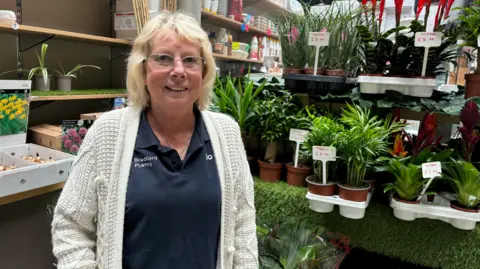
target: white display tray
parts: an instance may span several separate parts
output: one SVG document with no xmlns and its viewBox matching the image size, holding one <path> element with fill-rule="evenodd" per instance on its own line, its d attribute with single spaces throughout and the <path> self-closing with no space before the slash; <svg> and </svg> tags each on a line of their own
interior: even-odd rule
<svg viewBox="0 0 480 269">
<path fill-rule="evenodd" d="M 384 94 L 387 90 L 391 90 L 399 92 L 405 95 L 420 97 L 432 97 L 433 91 L 437 86 L 435 79 L 411 78 L 392 77 L 380 76 L 359 76 L 357 81 L 360 85 L 360 92 L 367 94 Z"/>
<path fill-rule="evenodd" d="M 422 218 L 437 219 L 446 222 L 459 229 L 466 230 L 471 230 L 475 228 L 476 222 L 480 222 L 480 213 L 475 213 L 463 212 L 450 207 L 450 201 L 456 200 L 455 196 L 449 193 L 436 194 L 433 202 L 428 202 L 427 195 L 424 195 L 420 201 L 420 204 L 410 204 L 397 201 L 391 197 L 390 200 L 390 205 L 394 211 L 394 216 L 402 220 L 408 221 L 412 221 L 418 218 Z"/>
<path fill-rule="evenodd" d="M 2 156 L 8 155 L 10 162 L 15 162 L 18 168 L 0 173 L 0 197 L 2 197 L 35 189 L 47 186 L 66 181 L 68 177 L 75 156 L 33 144 L 20 144 L 22 145 L 0 147 L 0 152 L 2 152 Z M 56 161 L 42 164 L 38 164 L 21 159 L 25 155 L 37 156 L 45 160 L 52 159 Z"/>
<path fill-rule="evenodd" d="M 307 193 L 306 198 L 310 200 L 310 208 L 314 211 L 321 213 L 328 213 L 333 211 L 335 205 L 339 205 L 339 210 L 341 215 L 347 218 L 354 219 L 360 219 L 364 217 L 366 208 L 368 207 L 371 197 L 373 193 L 374 189 L 370 189 L 366 202 L 355 202 L 347 200 L 342 199 L 337 195 L 330 196 L 326 196 L 316 195 L 309 192 Z"/>
</svg>

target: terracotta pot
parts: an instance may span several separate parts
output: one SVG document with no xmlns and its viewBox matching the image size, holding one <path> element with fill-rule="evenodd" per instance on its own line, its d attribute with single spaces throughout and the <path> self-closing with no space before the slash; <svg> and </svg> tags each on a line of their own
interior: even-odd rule
<svg viewBox="0 0 480 269">
<path fill-rule="evenodd" d="M 327 182 L 327 184 L 320 183 L 318 182 L 314 182 L 314 175 L 311 175 L 306 178 L 306 180 L 308 183 L 308 189 L 310 193 L 318 195 L 327 196 L 333 196 L 336 192 L 336 186 L 337 186 L 336 182 Z"/>
<path fill-rule="evenodd" d="M 328 76 L 346 77 L 344 76 L 346 76 L 346 72 L 343 70 L 327 70 L 329 69 L 325 70 L 325 74 Z"/>
<path fill-rule="evenodd" d="M 267 182 L 276 182 L 280 180 L 282 175 L 282 173 L 283 163 L 270 163 L 264 162 L 260 160 L 257 160 L 259 166 L 260 174 L 260 179 Z"/>
<path fill-rule="evenodd" d="M 297 68 L 284 68 L 283 73 L 286 74 L 301 74 L 302 72 L 302 70 Z"/>
<path fill-rule="evenodd" d="M 306 186 L 306 177 L 312 173 L 312 168 L 305 165 L 300 165 L 300 164 L 296 167 L 294 167 L 293 163 L 288 163 L 286 164 L 287 172 L 287 184 L 294 186 Z"/>
<path fill-rule="evenodd" d="M 314 68 L 304 68 L 304 73 L 310 75 L 314 75 Z M 321 68 L 317 68 L 317 75 L 324 75 L 325 73 L 325 69 Z"/>
<path fill-rule="evenodd" d="M 370 185 L 366 183 L 361 187 L 355 187 L 345 184 L 338 183 L 339 191 L 339 195 L 341 199 L 357 202 L 363 202 L 367 200 L 368 194 L 370 189 Z"/>
<path fill-rule="evenodd" d="M 478 205 L 474 208 L 465 208 L 457 201 L 455 200 L 450 202 L 450 207 L 457 210 L 464 212 L 471 213 L 479 213 L 480 211 L 480 205 Z"/>
<path fill-rule="evenodd" d="M 393 199 L 399 202 L 410 204 L 420 204 L 421 201 L 420 200 L 416 201 L 418 200 L 413 201 L 409 201 L 401 199 L 395 196 L 393 196 Z"/>
<path fill-rule="evenodd" d="M 470 74 L 466 74 L 465 77 L 466 83 L 465 94 L 465 98 L 467 99 L 471 97 L 478 96 L 480 96 L 480 75 Z"/>
</svg>

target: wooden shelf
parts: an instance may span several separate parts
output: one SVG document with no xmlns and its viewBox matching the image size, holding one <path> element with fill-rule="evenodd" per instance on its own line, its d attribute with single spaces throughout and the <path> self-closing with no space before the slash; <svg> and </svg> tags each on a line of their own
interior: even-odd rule
<svg viewBox="0 0 480 269">
<path fill-rule="evenodd" d="M 0 32 L 14 34 L 42 34 L 53 35 L 57 38 L 67 40 L 74 40 L 87 42 L 92 43 L 106 44 L 127 46 L 131 44 L 131 41 L 101 36 L 92 35 L 80 33 L 66 31 L 47 28 L 33 26 L 23 25 L 18 25 L 18 29 L 14 29 L 12 25 L 4 23 L 0 23 Z"/>
<path fill-rule="evenodd" d="M 106 94 L 76 95 L 62 95 L 40 96 L 31 96 L 30 99 L 31 102 L 38 101 L 52 101 L 71 100 L 76 100 L 97 99 L 102 99 L 115 98 L 119 97 L 121 98 L 125 98 L 127 97 L 127 93 L 123 93 L 119 94 Z"/>
<path fill-rule="evenodd" d="M 202 17 L 202 21 L 219 26 L 227 28 L 234 31 L 241 32 L 241 29 L 242 23 L 232 19 L 219 15 L 211 13 L 202 9 L 201 13 Z M 249 27 L 249 32 L 247 33 L 265 36 L 269 37 L 268 32 L 252 26 Z M 270 35 L 270 37 L 277 39 L 278 39 L 278 35 Z"/>
<path fill-rule="evenodd" d="M 223 55 L 214 53 L 213 55 L 216 59 L 220 60 L 229 61 L 233 61 L 246 62 L 258 64 L 263 64 L 263 61 L 247 59 L 243 59 L 231 56 Z"/>
<path fill-rule="evenodd" d="M 284 7 L 277 3 L 270 0 L 244 0 L 243 3 L 244 8 L 246 8 L 246 11 L 250 11 L 252 8 L 255 12 L 251 15 L 261 15 L 265 13 L 269 13 L 267 14 L 274 17 L 279 17 L 284 15 L 285 13 L 288 14 L 294 14 L 292 11 L 288 10 Z"/>
</svg>

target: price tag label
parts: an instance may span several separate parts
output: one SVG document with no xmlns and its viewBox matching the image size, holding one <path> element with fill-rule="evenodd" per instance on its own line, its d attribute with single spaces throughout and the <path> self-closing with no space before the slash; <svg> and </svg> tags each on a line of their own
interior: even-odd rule
<svg viewBox="0 0 480 269">
<path fill-rule="evenodd" d="M 442 41 L 443 33 L 439 32 L 417 32 L 415 35 L 415 44 L 413 44 L 417 47 L 438 47 L 440 46 Z"/>
<path fill-rule="evenodd" d="M 135 30 L 136 28 L 136 22 L 134 13 L 116 13 L 115 16 L 114 30 L 130 30 L 128 29 Z"/>
<path fill-rule="evenodd" d="M 318 46 L 316 47 L 323 46 L 328 46 L 329 43 L 330 33 L 326 32 L 310 32 L 309 35 L 309 40 L 308 44 L 311 46 Z"/>
<path fill-rule="evenodd" d="M 423 163 L 422 166 L 422 170 L 423 178 L 432 178 L 440 176 L 441 172 L 442 174 L 441 163 L 439 162 L 431 162 L 429 163 Z"/>
<path fill-rule="evenodd" d="M 313 156 L 312 156 L 314 160 L 322 160 L 324 161 L 335 160 L 336 156 L 336 149 L 335 147 L 317 146 L 313 146 Z"/>
<path fill-rule="evenodd" d="M 304 142 L 306 138 L 306 137 L 309 133 L 309 131 L 300 129 L 290 129 L 289 138 L 289 140 L 294 141 L 300 143 Z"/>
</svg>

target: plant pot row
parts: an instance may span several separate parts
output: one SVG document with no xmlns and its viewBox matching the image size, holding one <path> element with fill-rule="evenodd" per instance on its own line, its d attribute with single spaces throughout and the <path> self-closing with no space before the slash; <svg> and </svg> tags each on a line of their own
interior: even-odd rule
<svg viewBox="0 0 480 269">
<path fill-rule="evenodd" d="M 39 75 L 35 75 L 34 77 L 33 75 L 33 89 L 41 91 L 48 91 L 52 89 L 51 85 L 52 77 L 55 82 L 55 86 L 56 86 L 54 89 L 62 91 L 70 91 L 71 89 L 72 76 L 53 76 L 49 75 L 47 80 L 47 84 L 46 85 L 43 76 Z"/>
<path fill-rule="evenodd" d="M 369 192 L 373 189 L 373 181 L 369 183 L 365 182 L 364 186 L 360 187 L 353 187 L 341 182 L 328 182 L 325 184 L 318 182 L 314 181 L 314 176 L 309 176 L 306 180 L 308 184 L 308 189 L 310 193 L 322 196 L 333 196 L 337 194 L 341 198 L 345 200 L 356 202 L 364 202 L 367 200 Z"/>
<path fill-rule="evenodd" d="M 345 77 L 349 74 L 344 70 L 338 69 L 333 69 L 317 68 L 317 75 L 336 76 L 341 77 Z M 314 68 L 284 68 L 283 73 L 286 74 L 301 74 L 314 75 Z"/>
<path fill-rule="evenodd" d="M 306 179 L 312 172 L 312 168 L 302 164 L 298 164 L 296 168 L 293 163 L 270 163 L 258 160 L 260 179 L 267 182 L 277 182 L 283 178 L 284 171 L 284 167 L 286 167 L 286 174 L 287 184 L 294 186 L 306 186 Z"/>
</svg>

